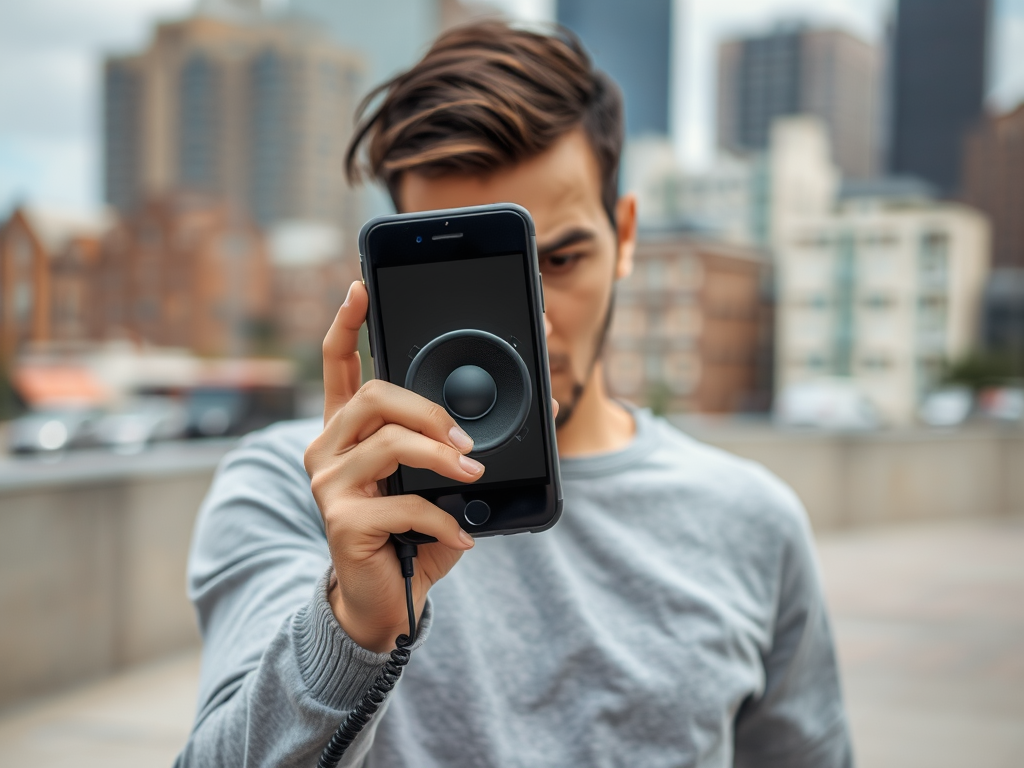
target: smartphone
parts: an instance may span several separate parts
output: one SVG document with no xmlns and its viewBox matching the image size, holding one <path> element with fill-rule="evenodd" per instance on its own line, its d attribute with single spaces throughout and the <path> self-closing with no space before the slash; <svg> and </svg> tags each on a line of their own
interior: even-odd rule
<svg viewBox="0 0 1024 768">
<path fill-rule="evenodd" d="M 416 493 L 453 515 L 470 535 L 485 536 L 544 531 L 554 525 L 561 514 L 562 500 L 543 315 L 544 307 L 533 221 L 526 209 L 514 204 L 491 205 L 378 217 L 364 225 L 359 237 L 361 271 L 370 296 L 367 320 L 370 348 L 376 377 L 406 387 L 442 406 L 475 441 L 471 456 L 485 465 L 484 475 L 475 484 L 455 481 L 428 470 L 402 466 L 381 484 L 387 495 Z M 400 538 L 415 543 L 435 540 L 412 531 Z"/>
</svg>

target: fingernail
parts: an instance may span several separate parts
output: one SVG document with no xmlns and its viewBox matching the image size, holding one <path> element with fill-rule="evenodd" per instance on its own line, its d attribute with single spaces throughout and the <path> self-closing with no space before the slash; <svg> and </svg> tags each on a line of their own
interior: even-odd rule
<svg viewBox="0 0 1024 768">
<path fill-rule="evenodd" d="M 470 474 L 478 474 L 483 471 L 484 467 L 482 464 L 466 456 L 460 456 L 459 462 L 462 469 Z"/>
<path fill-rule="evenodd" d="M 472 450 L 474 444 L 472 438 L 458 426 L 453 426 L 449 432 L 449 438 L 454 446 L 464 454 Z"/>
<path fill-rule="evenodd" d="M 349 303 L 354 285 L 354 282 L 349 288 L 342 306 L 347 307 Z"/>
<path fill-rule="evenodd" d="M 470 548 L 475 545 L 475 540 L 465 531 L 460 529 L 459 533 L 459 537 L 463 544 Z"/>
</svg>

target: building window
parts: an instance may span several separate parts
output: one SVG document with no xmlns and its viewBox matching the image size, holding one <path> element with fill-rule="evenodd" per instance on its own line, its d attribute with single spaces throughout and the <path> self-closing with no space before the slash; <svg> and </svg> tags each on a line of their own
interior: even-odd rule
<svg viewBox="0 0 1024 768">
<path fill-rule="evenodd" d="M 688 394 L 696 388 L 700 374 L 700 361 L 690 354 L 680 353 L 672 353 L 665 358 L 663 368 L 664 378 L 672 391 L 678 395 Z"/>
<path fill-rule="evenodd" d="M 694 291 L 700 288 L 704 276 L 702 263 L 694 256 L 687 255 L 681 257 L 675 261 L 673 272 L 674 274 L 673 286 L 682 289 Z"/>
<path fill-rule="evenodd" d="M 644 382 L 643 360 L 642 356 L 636 352 L 621 350 L 611 354 L 609 360 L 608 371 L 613 390 L 622 394 L 634 394 L 640 391 Z"/>
<path fill-rule="evenodd" d="M 159 226 L 151 222 L 147 222 L 141 228 L 139 234 L 140 243 L 147 248 L 158 248 L 161 243 L 161 234 Z"/>
<path fill-rule="evenodd" d="M 806 298 L 805 302 L 805 306 L 810 309 L 820 312 L 828 310 L 830 305 L 829 299 L 825 294 L 819 293 L 815 293 Z"/>
<path fill-rule="evenodd" d="M 866 309 L 876 311 L 882 311 L 890 309 L 894 306 L 895 302 L 891 297 L 880 293 L 873 293 L 863 298 L 862 303 Z"/>
<path fill-rule="evenodd" d="M 922 356 L 916 362 L 916 388 L 919 398 L 934 388 L 940 382 L 944 367 L 944 359 L 940 356 Z"/>
<path fill-rule="evenodd" d="M 665 275 L 664 262 L 660 260 L 650 260 L 646 266 L 646 281 L 648 289 L 657 290 L 665 289 Z"/>
<path fill-rule="evenodd" d="M 179 90 L 180 109 L 179 114 L 179 127 L 178 168 L 179 180 L 187 189 L 214 190 L 216 183 L 220 125 L 219 112 L 221 105 L 218 68 L 204 55 L 194 55 L 183 66 L 180 77 Z"/>
<path fill-rule="evenodd" d="M 16 325 L 24 325 L 28 323 L 31 317 L 33 304 L 33 294 L 31 278 L 16 281 L 14 288 L 13 305 Z"/>
<path fill-rule="evenodd" d="M 643 336 L 645 332 L 644 312 L 641 308 L 630 306 L 615 307 L 613 318 L 613 328 L 612 335 L 617 338 L 632 338 Z"/>
<path fill-rule="evenodd" d="M 653 309 L 648 312 L 648 319 L 647 323 L 650 335 L 659 336 L 664 336 L 666 329 L 664 319 L 664 313 L 658 309 Z"/>
<path fill-rule="evenodd" d="M 674 306 L 668 310 L 666 330 L 672 338 L 687 338 L 695 336 L 700 333 L 702 322 L 701 314 L 695 306 Z"/>
<path fill-rule="evenodd" d="M 945 343 L 945 337 L 948 320 L 947 302 L 945 296 L 921 296 L 918 301 L 917 326 L 919 343 L 927 345 L 942 347 Z"/>
<path fill-rule="evenodd" d="M 653 382 L 657 381 L 661 378 L 662 366 L 662 362 L 661 355 L 656 353 L 650 353 L 646 356 L 645 365 L 645 374 L 648 382 Z"/>
<path fill-rule="evenodd" d="M 927 287 L 946 287 L 948 276 L 948 261 L 949 239 L 947 233 L 937 232 L 926 233 L 922 238 L 919 260 L 919 273 L 922 286 Z"/>
<path fill-rule="evenodd" d="M 885 371 L 892 367 L 892 362 L 885 354 L 867 354 L 861 360 L 861 366 L 866 370 L 872 372 L 880 372 Z"/>
<path fill-rule="evenodd" d="M 824 356 L 819 353 L 812 353 L 806 356 L 804 363 L 805 367 L 808 371 L 818 373 L 823 372 L 826 367 L 826 360 Z"/>
</svg>

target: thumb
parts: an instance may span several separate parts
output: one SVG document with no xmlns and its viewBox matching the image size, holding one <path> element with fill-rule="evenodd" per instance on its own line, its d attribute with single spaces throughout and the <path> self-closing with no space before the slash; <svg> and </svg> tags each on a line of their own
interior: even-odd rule
<svg viewBox="0 0 1024 768">
<path fill-rule="evenodd" d="M 323 343 L 323 368 L 325 397 L 324 420 L 326 424 L 334 414 L 352 398 L 361 385 L 361 367 L 358 346 L 359 331 L 366 317 L 368 298 L 365 286 L 358 280 L 351 284 L 345 300 L 339 309 Z"/>
</svg>

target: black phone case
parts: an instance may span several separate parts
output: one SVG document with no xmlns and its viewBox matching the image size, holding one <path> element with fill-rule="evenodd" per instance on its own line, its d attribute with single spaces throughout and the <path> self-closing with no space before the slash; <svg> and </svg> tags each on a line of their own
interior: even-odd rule
<svg viewBox="0 0 1024 768">
<path fill-rule="evenodd" d="M 563 501 L 553 414 L 546 336 L 543 319 L 543 300 L 541 291 L 535 227 L 529 212 L 521 206 L 510 203 L 502 203 L 462 208 L 437 210 L 375 217 L 364 224 L 359 233 L 359 254 L 361 273 L 368 292 L 370 303 L 367 314 L 368 333 L 376 378 L 388 380 L 382 370 L 383 348 L 380 343 L 383 332 L 377 325 L 376 287 L 373 270 L 367 268 L 369 235 L 372 230 L 383 225 L 469 216 L 477 216 L 500 212 L 516 214 L 523 222 L 527 242 L 530 267 L 534 279 L 526 281 L 530 305 L 530 313 L 540 357 L 538 368 L 542 418 L 549 465 L 550 485 L 553 492 L 548 495 L 546 521 L 539 525 L 481 530 L 469 530 L 460 516 L 447 509 L 464 529 L 478 537 L 545 531 L 554 526 L 561 516 Z M 393 536 L 398 540 L 415 544 L 436 541 L 431 537 L 414 532 Z M 399 492 L 393 476 L 382 482 L 382 491 L 390 496 Z M 514 494 L 516 489 L 509 489 L 505 493 Z"/>
</svg>

